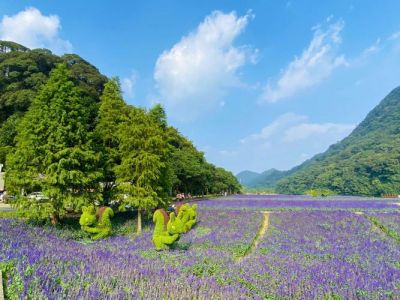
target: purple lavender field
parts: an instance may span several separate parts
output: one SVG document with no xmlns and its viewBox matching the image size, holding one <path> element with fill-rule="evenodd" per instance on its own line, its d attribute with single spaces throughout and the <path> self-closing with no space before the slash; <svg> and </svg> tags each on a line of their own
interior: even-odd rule
<svg viewBox="0 0 400 300">
<path fill-rule="evenodd" d="M 345 299 L 388 299 L 400 297 L 400 271 L 399 267 L 400 247 L 396 241 L 386 237 L 383 233 L 373 228 L 368 220 L 360 215 L 344 211 L 307 211 L 305 212 L 283 212 L 271 214 L 270 227 L 257 249 L 247 258 L 242 263 L 243 273 L 248 275 L 246 279 L 259 293 L 264 299 L 271 295 L 278 298 L 303 299 L 318 299 L 339 297 Z M 257 276 L 253 276 L 255 270 L 257 270 Z"/>
<path fill-rule="evenodd" d="M 151 242 L 152 226 L 147 227 L 140 238 L 134 235 L 116 236 L 89 244 L 66 238 L 56 229 L 36 227 L 14 219 L 0 219 L 0 268 L 7 271 L 5 280 L 6 296 L 11 299 L 400 299 L 400 242 L 369 221 L 368 216 L 373 216 L 393 232 L 398 232 L 400 221 L 399 207 L 394 200 L 351 198 L 342 197 L 315 199 L 302 196 L 238 196 L 221 199 L 199 201 L 198 224 L 188 233 L 182 237 L 174 250 L 159 252 L 154 250 Z M 265 232 L 261 230 L 265 221 L 263 211 L 270 211 L 268 225 Z"/>
<path fill-rule="evenodd" d="M 391 211 L 400 209 L 400 199 L 365 198 L 361 197 L 345 196 L 315 197 L 299 195 L 239 195 L 235 196 L 211 200 L 201 202 L 205 208 L 216 209 L 225 209 L 229 208 L 236 209 L 263 210 L 261 209 L 285 210 L 289 209 L 294 210 L 321 210 L 319 209 L 330 210 L 345 209 L 357 211 L 371 211 L 375 210 L 380 211 L 384 210 Z"/>
</svg>

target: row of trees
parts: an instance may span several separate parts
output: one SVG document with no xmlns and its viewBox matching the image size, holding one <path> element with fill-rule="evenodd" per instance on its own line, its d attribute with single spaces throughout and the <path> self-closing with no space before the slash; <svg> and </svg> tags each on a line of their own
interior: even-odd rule
<svg viewBox="0 0 400 300">
<path fill-rule="evenodd" d="M 25 197 L 20 197 L 17 203 L 19 207 L 28 211 L 38 218 L 52 217 L 53 222 L 68 211 L 79 211 L 83 205 L 98 203 L 118 205 L 119 209 L 134 208 L 138 210 L 138 231 L 141 231 L 141 212 L 168 205 L 174 193 L 181 192 L 196 194 L 219 193 L 224 191 L 239 192 L 240 186 L 233 174 L 206 162 L 203 154 L 196 149 L 191 142 L 179 133 L 175 128 L 168 126 L 165 113 L 159 104 L 148 110 L 128 105 L 123 100 L 118 79 L 111 79 L 105 84 L 99 104 L 95 97 L 83 92 L 67 65 L 63 63 L 58 65 L 52 72 L 49 78 L 39 91 L 26 112 L 16 126 L 14 145 L 7 155 L 6 168 L 6 182 L 8 191 L 17 195 L 40 191 L 46 195 L 50 200 L 44 203 L 29 200 Z"/>
</svg>

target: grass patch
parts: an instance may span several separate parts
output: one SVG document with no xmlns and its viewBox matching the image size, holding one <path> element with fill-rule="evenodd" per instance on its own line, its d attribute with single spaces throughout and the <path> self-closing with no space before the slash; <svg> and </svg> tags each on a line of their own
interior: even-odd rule
<svg viewBox="0 0 400 300">
<path fill-rule="evenodd" d="M 0 219 L 3 218 L 21 218 L 21 214 L 16 211 L 17 210 L 9 210 L 5 211 L 0 211 Z"/>
<path fill-rule="evenodd" d="M 232 249 L 233 255 L 235 259 L 238 259 L 245 256 L 250 252 L 252 248 L 252 244 L 248 245 L 250 244 L 242 243 L 244 244 L 238 244 L 233 246 Z"/>
</svg>

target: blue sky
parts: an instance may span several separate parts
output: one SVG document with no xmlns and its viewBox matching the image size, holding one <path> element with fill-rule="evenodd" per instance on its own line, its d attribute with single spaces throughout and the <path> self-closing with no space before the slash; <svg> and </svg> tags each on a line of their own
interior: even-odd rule
<svg viewBox="0 0 400 300">
<path fill-rule="evenodd" d="M 159 102 L 165 106 L 171 123 L 194 142 L 199 149 L 205 152 L 207 159 L 236 173 L 245 169 L 261 171 L 271 168 L 288 169 L 324 150 L 347 135 L 385 95 L 400 84 L 400 1 L 388 1 L 384 4 L 374 1 L 300 1 L 116 1 L 17 1 L 5 0 L 0 2 L 0 38 L 15 41 L 30 47 L 48 47 L 58 54 L 75 52 L 99 68 L 106 76 L 120 76 L 126 101 L 131 104 L 148 107 Z"/>
</svg>

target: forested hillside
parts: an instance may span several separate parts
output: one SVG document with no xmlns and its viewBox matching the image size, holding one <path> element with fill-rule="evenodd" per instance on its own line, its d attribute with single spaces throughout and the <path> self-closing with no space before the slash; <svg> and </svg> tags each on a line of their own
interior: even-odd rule
<svg viewBox="0 0 400 300">
<path fill-rule="evenodd" d="M 232 173 L 208 163 L 203 153 L 197 150 L 193 144 L 176 129 L 168 125 L 166 114 L 160 104 L 148 109 L 128 105 L 123 99 L 118 79 L 109 79 L 100 73 L 97 68 L 75 54 L 67 54 L 60 57 L 45 49 L 29 49 L 21 45 L 2 41 L 0 45 L 0 162 L 5 165 L 7 190 L 17 196 L 39 191 L 51 200 L 44 204 L 30 201 L 21 196 L 20 207 L 36 213 L 38 218 L 64 214 L 66 209 L 78 211 L 83 205 L 92 203 L 119 204 L 121 209 L 131 207 L 146 210 L 166 205 L 177 192 L 195 195 L 239 191 L 240 185 Z"/>
<path fill-rule="evenodd" d="M 278 193 L 288 193 L 301 194 L 310 189 L 328 189 L 338 194 L 353 195 L 363 195 L 400 194 L 400 87 L 398 87 L 381 101 L 354 130 L 351 134 L 340 142 L 331 146 L 325 153 L 319 154 L 292 170 L 293 174 L 278 182 L 276 189 Z"/>
</svg>

